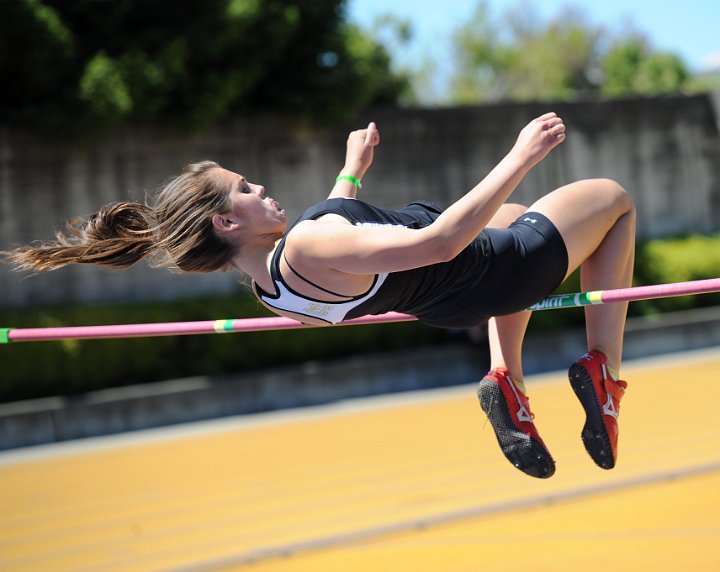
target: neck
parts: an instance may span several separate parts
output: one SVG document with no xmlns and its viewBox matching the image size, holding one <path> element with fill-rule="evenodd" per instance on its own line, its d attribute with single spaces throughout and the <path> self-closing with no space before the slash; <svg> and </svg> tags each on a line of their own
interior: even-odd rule
<svg viewBox="0 0 720 572">
<path fill-rule="evenodd" d="M 275 236 L 267 239 L 248 244 L 244 244 L 240 251 L 232 260 L 232 266 L 247 275 L 263 289 L 273 291 L 272 281 L 269 270 L 269 261 L 282 237 L 283 236 Z"/>
</svg>

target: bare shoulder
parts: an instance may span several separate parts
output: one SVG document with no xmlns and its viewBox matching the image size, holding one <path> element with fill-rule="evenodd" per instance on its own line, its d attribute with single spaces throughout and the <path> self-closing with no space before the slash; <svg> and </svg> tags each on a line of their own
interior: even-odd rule
<svg viewBox="0 0 720 572">
<path fill-rule="evenodd" d="M 316 220 L 306 220 L 299 223 L 288 233 L 286 240 L 286 248 L 292 249 L 311 250 L 317 245 L 332 239 L 346 237 L 353 232 L 355 228 L 351 223 L 339 215 L 329 214 L 322 217 Z"/>
</svg>

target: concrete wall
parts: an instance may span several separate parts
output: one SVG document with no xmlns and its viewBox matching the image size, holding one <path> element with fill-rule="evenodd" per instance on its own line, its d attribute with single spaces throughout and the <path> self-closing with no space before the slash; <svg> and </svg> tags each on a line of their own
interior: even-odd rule
<svg viewBox="0 0 720 572">
<path fill-rule="evenodd" d="M 0 250 L 39 239 L 48 239 L 68 218 L 94 212 L 102 203 L 132 197 L 139 199 L 189 162 L 210 158 L 259 182 L 295 217 L 307 206 L 325 197 L 343 161 L 346 132 L 375 119 L 383 138 L 374 165 L 365 180 L 364 199 L 390 208 L 417 198 L 427 198 L 445 206 L 481 179 L 513 144 L 517 133 L 531 118 L 553 108 L 563 116 L 568 126 L 568 140 L 524 180 L 513 199 L 527 204 L 557 186 L 584 177 L 612 177 L 628 188 L 639 206 L 639 237 L 652 237 L 696 232 L 707 233 L 720 230 L 720 140 L 716 99 L 710 96 L 686 97 L 553 105 L 499 105 L 444 109 L 379 109 L 358 118 L 353 124 L 332 129 L 297 124 L 291 125 L 269 118 L 238 118 L 196 135 L 140 128 L 125 130 L 103 139 L 82 144 L 60 141 L 45 141 L 0 128 Z M 96 268 L 74 267 L 27 279 L 0 267 L 0 308 L 70 300 L 97 301 L 175 297 L 190 294 L 240 290 L 238 275 L 179 276 L 141 266 L 121 273 Z"/>
</svg>

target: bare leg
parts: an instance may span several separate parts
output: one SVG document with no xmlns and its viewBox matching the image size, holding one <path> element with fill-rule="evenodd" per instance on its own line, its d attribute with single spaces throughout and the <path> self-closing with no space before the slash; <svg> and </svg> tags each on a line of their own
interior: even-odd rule
<svg viewBox="0 0 720 572">
<path fill-rule="evenodd" d="M 519 313 L 493 318 L 488 323 L 488 333 L 490 349 L 490 369 L 503 368 L 508 370 L 515 381 L 520 382 L 524 379 L 521 359 L 523 339 L 532 313 L 524 311 Z"/>
<path fill-rule="evenodd" d="M 610 180 L 578 181 L 554 191 L 531 206 L 529 210 L 543 214 L 552 221 L 562 236 L 568 251 L 568 275 L 581 265 L 583 289 L 603 289 L 630 286 L 634 254 L 635 211 L 631 200 L 622 187 Z M 492 368 L 508 368 L 511 379 L 501 372 L 493 372 L 481 380 L 478 389 L 480 404 L 490 420 L 503 453 L 512 464 L 530 476 L 547 478 L 555 472 L 555 463 L 535 428 L 526 395 L 520 395 L 522 375 L 521 349 L 530 311 L 489 320 L 489 336 Z M 594 377 L 589 382 L 576 375 L 581 385 L 570 381 L 586 412 L 586 422 L 581 435 L 589 454 L 598 465 L 610 469 L 615 465 L 617 438 L 616 408 L 605 415 L 600 408 L 616 404 L 611 400 L 606 402 L 607 393 L 602 389 L 602 402 L 594 386 Z M 608 368 L 619 370 L 627 304 L 589 307 L 586 316 L 589 349 L 603 350 L 608 359 Z M 523 212 L 522 207 L 507 205 L 499 211 L 490 223 L 494 226 L 506 226 Z M 621 392 L 624 382 L 618 382 L 616 392 Z"/>
<path fill-rule="evenodd" d="M 532 313 L 524 311 L 509 315 L 491 318 L 488 324 L 488 335 L 490 351 L 490 369 L 503 368 L 508 370 L 513 380 L 519 384 L 523 383 L 522 355 L 522 346 L 525 333 Z M 527 211 L 527 207 L 517 204 L 505 204 L 490 221 L 488 227 L 503 228 L 508 226 L 521 215 Z M 525 388 L 521 385 L 521 389 Z"/>
<path fill-rule="evenodd" d="M 490 421 L 503 454 L 516 468 L 529 475 L 538 478 L 548 478 L 555 473 L 555 462 L 539 435 L 534 423 L 524 385 L 521 356 L 523 340 L 531 312 L 524 311 L 490 319 L 488 329 L 492 370 L 508 370 L 509 375 L 502 371 L 492 371 L 481 380 L 478 386 L 478 395 L 481 407 Z M 500 208 L 488 225 L 495 227 L 506 227 L 526 211 L 526 207 L 515 204 L 507 204 Z"/>
<path fill-rule="evenodd" d="M 606 179 L 594 179 L 576 182 L 556 190 L 534 203 L 528 210 L 544 214 L 553 222 L 564 239 L 568 252 L 569 262 L 568 275 L 581 265 L 582 290 L 597 290 L 627 287 L 631 286 L 634 260 L 635 226 L 635 210 L 632 200 L 622 187 L 613 181 Z M 621 364 L 623 335 L 627 309 L 627 302 L 586 308 L 586 324 L 589 350 L 598 349 L 607 355 L 609 367 L 617 373 Z"/>
</svg>

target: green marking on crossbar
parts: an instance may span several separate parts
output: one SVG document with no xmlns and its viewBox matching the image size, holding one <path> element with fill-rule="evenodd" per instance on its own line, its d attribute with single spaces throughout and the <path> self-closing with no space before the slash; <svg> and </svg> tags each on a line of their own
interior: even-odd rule
<svg viewBox="0 0 720 572">
<path fill-rule="evenodd" d="M 591 291 L 572 294 L 564 294 L 552 295 L 547 297 L 527 309 L 530 311 L 560 308 L 579 307 L 594 304 L 602 304 L 602 295 L 603 291 Z"/>
<path fill-rule="evenodd" d="M 214 325 L 214 331 L 217 333 L 233 332 L 233 325 L 234 319 L 222 319 L 220 320 L 215 320 Z"/>
</svg>

